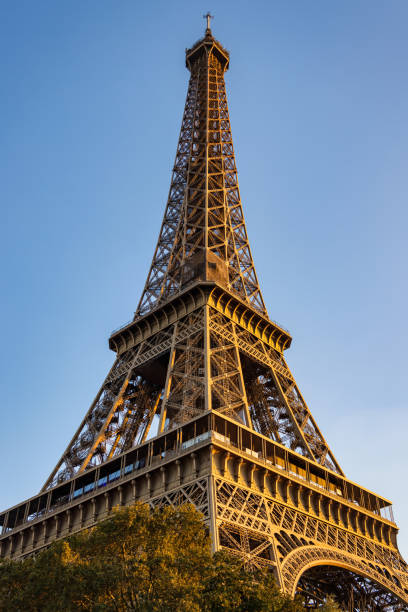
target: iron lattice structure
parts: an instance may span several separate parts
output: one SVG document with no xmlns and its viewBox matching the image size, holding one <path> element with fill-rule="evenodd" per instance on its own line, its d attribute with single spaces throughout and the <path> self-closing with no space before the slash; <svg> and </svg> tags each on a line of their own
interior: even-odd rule
<svg viewBox="0 0 408 612">
<path fill-rule="evenodd" d="M 225 547 L 253 566 L 272 568 L 283 590 L 291 594 L 302 590 L 311 608 L 316 606 L 332 593 L 346 610 L 405 610 L 408 602 L 408 568 L 398 552 L 396 540 L 397 529 L 387 500 L 347 480 L 312 416 L 285 361 L 284 352 L 291 344 L 291 334 L 268 318 L 251 255 L 240 197 L 224 79 L 230 56 L 207 28 L 205 36 L 186 52 L 186 64 L 191 74 L 166 210 L 147 280 L 133 321 L 111 335 L 109 342 L 117 357 L 88 412 L 39 495 L 1 514 L 1 555 L 18 558 L 40 549 L 52 540 L 94 524 L 108 514 L 113 505 L 131 503 L 140 498 L 154 505 L 192 502 L 203 512 L 212 534 L 214 549 Z"/>
</svg>

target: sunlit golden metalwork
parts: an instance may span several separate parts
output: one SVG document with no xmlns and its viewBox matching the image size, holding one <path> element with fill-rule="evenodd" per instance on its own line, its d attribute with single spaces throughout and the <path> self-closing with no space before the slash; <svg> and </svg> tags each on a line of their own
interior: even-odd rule
<svg viewBox="0 0 408 612">
<path fill-rule="evenodd" d="M 212 37 L 208 14 L 206 36 L 186 52 L 186 63 L 191 75 L 165 214 L 147 280 L 133 321 L 113 333 L 108 342 L 118 356 L 86 415 L 39 495 L 2 513 L 1 556 L 17 559 L 35 552 L 56 539 L 93 525 L 107 516 L 113 506 L 147 500 L 152 506 L 192 502 L 203 512 L 211 532 L 214 549 L 226 548 L 252 566 L 272 568 L 283 590 L 293 595 L 300 590 L 313 607 L 332 593 L 347 610 L 404 610 L 408 601 L 408 567 L 397 550 L 397 530 L 389 501 L 347 480 L 313 418 L 284 359 L 284 352 L 291 344 L 291 335 L 268 317 L 254 267 L 241 204 L 224 81 L 230 54 Z"/>
</svg>

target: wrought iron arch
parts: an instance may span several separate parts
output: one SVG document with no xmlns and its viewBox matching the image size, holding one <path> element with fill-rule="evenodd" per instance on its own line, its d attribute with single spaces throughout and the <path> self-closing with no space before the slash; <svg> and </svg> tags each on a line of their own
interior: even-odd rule
<svg viewBox="0 0 408 612">
<path fill-rule="evenodd" d="M 402 575 L 398 576 L 397 572 L 390 574 L 389 567 L 384 566 L 380 559 L 375 562 L 370 562 L 354 556 L 343 551 L 329 550 L 312 545 L 295 549 L 289 553 L 282 563 L 282 575 L 285 591 L 294 597 L 298 587 L 299 582 L 304 574 L 311 568 L 321 566 L 329 566 L 341 568 L 352 573 L 375 582 L 403 602 L 407 600 L 408 592 L 408 584 Z M 400 610 L 408 610 L 406 607 Z"/>
</svg>

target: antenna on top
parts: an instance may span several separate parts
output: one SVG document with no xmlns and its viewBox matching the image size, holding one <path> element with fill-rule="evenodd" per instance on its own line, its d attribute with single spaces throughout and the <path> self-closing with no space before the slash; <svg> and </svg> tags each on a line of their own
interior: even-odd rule
<svg viewBox="0 0 408 612">
<path fill-rule="evenodd" d="M 211 12 L 207 12 L 207 14 L 202 16 L 204 17 L 203 18 L 207 20 L 206 34 L 207 32 L 211 33 L 211 19 L 215 18 L 209 13 Z"/>
</svg>

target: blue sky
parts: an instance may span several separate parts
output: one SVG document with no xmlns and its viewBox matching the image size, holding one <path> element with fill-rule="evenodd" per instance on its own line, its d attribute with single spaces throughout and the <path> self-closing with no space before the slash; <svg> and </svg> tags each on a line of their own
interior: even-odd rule
<svg viewBox="0 0 408 612">
<path fill-rule="evenodd" d="M 341 466 L 351 479 L 391 499 L 400 529 L 400 550 L 408 557 L 407 429 L 407 258 L 408 130 L 407 41 L 408 3 L 404 0 L 283 0 L 271 2 L 164 2 L 138 3 L 131 0 L 0 2 L 1 96 L 1 146 L 0 151 L 2 318 L 1 386 L 3 430 L 1 450 L 0 503 L 3 509 L 39 491 L 93 399 L 114 357 L 107 347 L 109 332 L 131 318 L 144 284 L 164 210 L 188 82 L 183 51 L 202 35 L 206 10 L 214 13 L 213 33 L 232 54 L 226 81 L 242 198 L 253 255 L 270 317 L 290 329 L 295 340 L 286 356 L 310 408 Z"/>
</svg>

